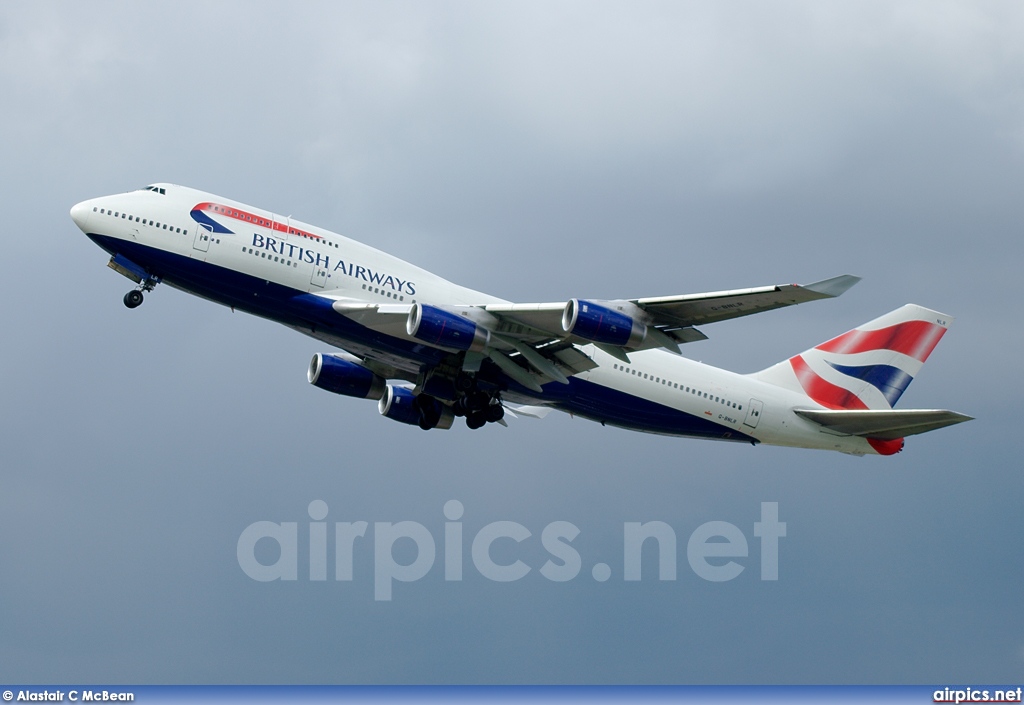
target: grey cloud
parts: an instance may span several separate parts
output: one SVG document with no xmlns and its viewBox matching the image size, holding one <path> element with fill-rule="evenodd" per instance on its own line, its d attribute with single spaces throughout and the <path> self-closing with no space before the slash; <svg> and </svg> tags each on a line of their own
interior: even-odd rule
<svg viewBox="0 0 1024 705">
<path fill-rule="evenodd" d="M 0 379 L 0 679 L 7 681 L 230 682 L 1012 682 L 1022 665 L 1021 612 L 1015 562 L 1024 542 L 1016 512 L 1020 502 L 1016 307 L 1020 244 L 1022 12 L 1015 3 L 697 4 L 515 3 L 185 4 L 5 4 L 0 11 L 0 195 L 6 221 L 0 311 L 5 333 Z M 908 441 L 906 451 L 891 459 L 863 459 L 636 435 L 560 415 L 482 430 L 425 433 L 380 419 L 373 404 L 332 397 L 305 384 L 305 364 L 323 346 L 290 331 L 161 287 L 132 313 L 119 304 L 127 285 L 71 223 L 67 209 L 79 200 L 166 179 L 284 212 L 383 248 L 454 280 L 518 301 L 676 293 L 858 274 L 865 281 L 840 299 L 713 326 L 685 354 L 742 372 L 756 370 L 909 301 L 947 311 L 959 319 L 905 397 L 906 405 L 955 408 L 979 420 Z M 443 505 L 453 497 L 464 504 L 467 537 L 494 520 L 518 521 L 535 535 L 516 553 L 534 569 L 521 581 L 497 585 L 470 571 L 462 583 L 445 583 L 440 562 L 422 581 L 396 585 L 392 603 L 373 601 L 372 549 L 357 553 L 352 583 L 258 583 L 245 577 L 234 558 L 238 534 L 257 520 L 306 522 L 309 501 L 323 499 L 332 521 L 416 521 L 443 536 Z M 744 573 L 726 584 L 706 583 L 679 561 L 679 579 L 662 583 L 646 553 L 642 582 L 622 581 L 622 524 L 664 520 L 684 540 L 706 520 L 735 523 L 752 545 Z M 565 584 L 542 579 L 539 534 L 553 520 L 578 525 L 581 575 Z M 779 581 L 759 581 L 753 527 L 762 501 L 776 501 L 790 532 L 781 542 Z M 607 583 L 590 577 L 598 561 L 612 566 Z"/>
</svg>

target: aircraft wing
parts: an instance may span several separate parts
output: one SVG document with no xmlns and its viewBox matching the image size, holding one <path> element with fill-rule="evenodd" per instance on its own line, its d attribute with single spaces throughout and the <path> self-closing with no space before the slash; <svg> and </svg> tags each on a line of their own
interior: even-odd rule
<svg viewBox="0 0 1024 705">
<path fill-rule="evenodd" d="M 892 410 L 828 410 L 796 409 L 795 413 L 816 423 L 837 434 L 859 436 L 885 440 L 890 440 L 923 433 L 970 420 L 974 417 L 947 410 L 930 410 L 914 409 Z"/>
<path fill-rule="evenodd" d="M 518 304 L 504 303 L 475 306 L 468 305 L 394 304 L 370 303 L 321 294 L 331 300 L 334 311 L 372 329 L 401 338 L 426 341 L 411 329 L 415 306 L 436 308 L 452 324 L 471 325 L 487 332 L 485 338 L 473 334 L 474 340 L 487 340 L 485 347 L 473 342 L 472 352 L 491 361 L 526 387 L 539 391 L 550 380 L 567 383 L 569 377 L 597 366 L 578 346 L 592 343 L 614 357 L 628 362 L 627 353 L 661 347 L 679 354 L 679 344 L 707 339 L 694 325 L 715 322 L 842 294 L 860 279 L 849 274 L 807 285 L 778 285 L 730 291 L 612 301 L 581 301 Z M 589 311 L 586 325 L 568 330 L 563 319 L 572 311 Z M 428 341 L 436 347 L 454 352 L 471 348 L 468 336 L 464 347 Z"/>
<path fill-rule="evenodd" d="M 851 275 L 842 275 L 833 278 L 806 285 L 789 284 L 737 290 L 676 296 L 643 298 L 633 301 L 655 318 L 655 324 L 689 326 L 711 323 L 820 299 L 838 297 L 861 279 Z"/>
<path fill-rule="evenodd" d="M 632 304 L 649 328 L 654 330 L 651 341 L 629 348 L 634 350 L 663 347 L 677 351 L 676 344 L 706 339 L 705 335 L 693 326 L 730 319 L 815 300 L 839 296 L 859 281 L 859 276 L 843 275 L 806 285 L 774 285 L 754 288 L 684 295 L 630 299 L 620 303 Z M 509 334 L 524 336 L 545 334 L 555 338 L 566 338 L 567 334 L 562 325 L 562 318 L 568 302 L 531 304 L 500 304 L 488 305 L 483 308 L 503 321 Z"/>
</svg>

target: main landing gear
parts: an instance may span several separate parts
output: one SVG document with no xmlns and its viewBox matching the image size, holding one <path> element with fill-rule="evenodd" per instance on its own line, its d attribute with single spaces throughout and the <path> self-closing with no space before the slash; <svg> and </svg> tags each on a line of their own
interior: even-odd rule
<svg viewBox="0 0 1024 705">
<path fill-rule="evenodd" d="M 439 427 L 448 429 L 451 425 L 452 416 L 465 417 L 468 428 L 476 430 L 489 423 L 502 421 L 505 413 L 499 397 L 483 392 L 471 392 L 448 406 L 429 394 L 421 393 L 414 398 L 412 404 L 417 413 L 418 418 L 417 422 L 421 429 L 428 430 Z"/>
<path fill-rule="evenodd" d="M 467 427 L 474 430 L 481 428 L 489 422 L 499 422 L 504 416 L 504 408 L 498 398 L 481 391 L 476 391 L 459 398 L 452 406 L 453 413 L 457 416 L 465 416 Z"/>
<path fill-rule="evenodd" d="M 425 394 L 420 394 L 415 397 L 413 401 L 413 405 L 419 413 L 419 427 L 424 430 L 429 430 L 437 427 L 441 420 L 444 407 L 434 398 Z"/>
<path fill-rule="evenodd" d="M 428 371 L 418 382 L 419 393 L 413 405 L 419 413 L 419 425 L 425 429 L 438 427 L 439 422 L 447 429 L 451 424 L 451 416 L 465 418 L 467 427 L 474 430 L 484 427 L 488 423 L 504 422 L 505 410 L 502 404 L 499 390 L 489 385 L 482 389 L 473 374 L 462 369 L 465 359 L 453 355 L 436 368 Z M 444 422 L 438 418 L 438 413 L 447 418 Z"/>
</svg>

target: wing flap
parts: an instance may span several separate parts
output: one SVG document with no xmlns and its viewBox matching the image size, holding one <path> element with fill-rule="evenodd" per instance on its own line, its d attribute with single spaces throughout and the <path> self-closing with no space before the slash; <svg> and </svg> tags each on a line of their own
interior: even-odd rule
<svg viewBox="0 0 1024 705">
<path fill-rule="evenodd" d="M 554 353 L 554 357 L 561 363 L 572 371 L 572 374 L 578 374 L 596 368 L 598 365 L 588 356 L 575 347 L 566 347 Z"/>
<path fill-rule="evenodd" d="M 970 420 L 974 417 L 947 410 L 912 409 L 894 410 L 839 410 L 795 409 L 795 413 L 816 423 L 837 434 L 858 436 L 884 440 L 890 440 L 923 433 Z"/>
</svg>

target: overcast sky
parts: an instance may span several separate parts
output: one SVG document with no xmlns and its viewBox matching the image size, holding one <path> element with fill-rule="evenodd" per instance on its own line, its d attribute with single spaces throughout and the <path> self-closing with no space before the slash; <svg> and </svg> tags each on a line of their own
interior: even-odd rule
<svg viewBox="0 0 1024 705">
<path fill-rule="evenodd" d="M 4 218 L 0 448 L 0 682 L 700 683 L 1019 682 L 1024 668 L 1022 473 L 1020 278 L 1024 211 L 1024 9 L 1019 2 L 853 2 L 849 3 L 75 3 L 0 3 L 0 201 Z M 686 346 L 686 355 L 741 372 L 755 371 L 910 301 L 958 319 L 899 405 L 960 410 L 978 420 L 908 440 L 904 453 L 885 459 L 667 438 L 615 430 L 560 414 L 498 426 L 427 433 L 383 419 L 372 402 L 337 397 L 306 384 L 308 358 L 328 347 L 291 331 L 161 286 L 134 312 L 120 303 L 130 285 L 67 216 L 74 202 L 161 181 L 188 185 L 302 219 L 383 249 L 458 282 L 517 302 L 652 296 L 859 275 L 865 280 L 843 297 L 704 328 L 711 340 Z M 438 558 L 426 578 L 396 585 L 391 602 L 374 600 L 373 522 L 419 521 L 438 542 Z M 329 506 L 326 522 L 368 521 L 351 582 L 308 580 L 307 505 L 318 498 Z M 235 559 L 238 537 L 256 521 L 299 522 L 299 580 L 262 583 L 248 578 Z M 708 520 L 734 523 L 750 543 L 742 574 L 729 582 L 706 582 L 688 567 L 686 541 Z M 642 581 L 623 580 L 623 524 L 667 522 L 678 536 L 678 579 L 659 582 L 655 550 L 645 551 Z M 485 523 L 517 521 L 533 534 L 521 544 L 495 544 L 495 559 L 533 567 L 519 582 L 492 583 L 472 567 L 468 544 Z M 554 520 L 578 526 L 581 574 L 561 584 L 542 578 L 541 531 Z M 755 527 L 763 502 L 777 502 L 788 535 L 780 541 L 779 580 L 761 581 Z M 467 546 L 463 582 L 444 581 L 444 503 L 460 500 Z M 612 569 L 606 583 L 591 577 L 599 561 Z M 394 556 L 410 561 L 408 540 Z"/>
</svg>

